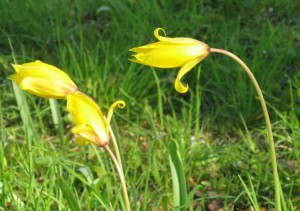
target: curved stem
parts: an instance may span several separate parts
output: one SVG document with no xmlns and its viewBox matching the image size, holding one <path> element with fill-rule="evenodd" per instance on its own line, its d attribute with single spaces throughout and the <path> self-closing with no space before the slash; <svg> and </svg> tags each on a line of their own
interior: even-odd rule
<svg viewBox="0 0 300 211">
<path fill-rule="evenodd" d="M 126 210 L 128 211 L 132 210 L 130 208 L 130 206 L 127 190 L 125 179 L 123 172 L 116 158 L 110 149 L 108 145 L 104 146 L 104 149 L 108 152 L 114 163 L 120 179 L 123 192 L 124 200 L 125 200 Z"/>
<path fill-rule="evenodd" d="M 109 131 L 112 141 L 114 149 L 116 154 L 116 158 L 121 169 L 123 173 L 124 172 L 122 163 L 120 154 L 117 142 L 115 136 L 111 127 L 109 125 Z"/>
<path fill-rule="evenodd" d="M 276 210 L 280 211 L 281 210 L 280 191 L 280 182 L 278 174 L 276 156 L 275 148 L 271 124 L 267 108 L 262 92 L 254 76 L 251 71 L 244 62 L 235 55 L 225 50 L 213 48 L 210 49 L 211 52 L 220 53 L 226 55 L 230 57 L 240 64 L 248 75 L 252 82 L 255 88 L 259 98 L 262 108 L 268 134 L 269 146 L 272 164 L 272 166 L 275 190 L 275 206 Z"/>
</svg>

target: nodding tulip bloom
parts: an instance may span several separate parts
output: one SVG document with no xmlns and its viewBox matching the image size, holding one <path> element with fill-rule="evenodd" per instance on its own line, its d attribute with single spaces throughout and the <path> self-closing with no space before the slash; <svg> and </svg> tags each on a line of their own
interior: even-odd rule
<svg viewBox="0 0 300 211">
<path fill-rule="evenodd" d="M 13 64 L 12 65 L 16 72 L 16 73 L 8 78 L 14 81 L 20 86 L 20 88 L 32 94 L 42 97 L 46 98 L 63 99 L 69 94 L 74 92 L 78 90 L 77 86 L 75 84 L 66 73 L 59 69 L 54 66 L 44 63 L 40 61 L 33 62 L 27 63 L 21 65 Z"/>
<path fill-rule="evenodd" d="M 160 41 L 131 49 L 129 49 L 137 54 L 133 55 L 134 59 L 130 59 L 131 61 L 143 64 L 144 65 L 161 68 L 170 68 L 181 67 L 177 75 L 175 82 L 175 88 L 178 92 L 183 93 L 187 92 L 188 88 L 188 85 L 184 86 L 180 81 L 183 76 L 208 55 L 210 51 L 210 47 L 206 44 L 197 40 L 183 37 L 173 38 L 166 37 L 158 35 L 160 30 L 166 32 L 161 28 L 156 28 L 154 32 L 154 36 Z"/>
<path fill-rule="evenodd" d="M 105 117 L 102 113 L 99 107 L 91 98 L 84 94 L 79 91 L 75 91 L 77 92 L 72 93 L 67 96 L 67 108 L 70 113 L 73 120 L 76 126 L 71 129 L 72 133 L 78 135 L 75 141 L 75 143 L 82 146 L 91 143 L 95 144 L 101 147 L 106 146 L 109 142 L 109 138 L 108 134 L 109 130 L 109 126 L 113 111 L 116 107 L 123 108 L 125 107 L 125 102 L 121 100 L 114 103 L 110 108 L 108 112 L 107 119 Z"/>
</svg>

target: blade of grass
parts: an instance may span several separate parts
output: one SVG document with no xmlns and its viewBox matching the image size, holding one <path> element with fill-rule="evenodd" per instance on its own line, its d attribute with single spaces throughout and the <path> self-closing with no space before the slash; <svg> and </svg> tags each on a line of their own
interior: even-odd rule
<svg viewBox="0 0 300 211">
<path fill-rule="evenodd" d="M 62 149 L 64 145 L 64 141 L 63 126 L 62 119 L 59 107 L 56 99 L 49 99 L 49 100 L 51 111 L 53 122 L 55 126 L 55 128 L 60 139 L 60 146 Z"/>
<path fill-rule="evenodd" d="M 151 68 L 157 87 L 158 108 L 159 110 L 160 124 L 161 128 L 164 128 L 164 121 L 163 116 L 164 116 L 163 112 L 162 97 L 162 93 L 161 91 L 159 79 L 154 69 L 155 68 Z"/>
<path fill-rule="evenodd" d="M 62 161 L 58 159 L 56 159 L 55 162 L 56 162 L 65 170 L 71 175 L 78 179 L 94 193 L 94 195 L 99 201 L 103 207 L 107 210 L 109 210 L 109 207 L 103 198 L 99 193 L 97 189 L 96 191 L 88 182 L 83 176 L 76 172 Z"/>
<path fill-rule="evenodd" d="M 259 204 L 258 204 L 256 195 L 254 189 L 251 178 L 250 177 L 248 173 L 247 175 L 250 186 L 250 191 L 247 186 L 243 180 L 240 176 L 239 174 L 238 176 L 249 199 L 252 205 L 254 206 L 255 210 L 260 210 Z"/>
<path fill-rule="evenodd" d="M 28 129 L 27 127 L 28 136 L 30 137 L 34 134 L 34 130 L 31 117 L 30 116 L 30 112 L 28 104 L 24 93 L 15 82 L 12 82 L 13 88 L 18 107 L 20 111 L 22 121 L 24 126 L 26 126 L 27 124 Z M 17 63 L 15 56 L 14 51 L 10 38 L 8 38 L 8 41 L 11 49 L 11 53 L 15 64 L 16 63 Z"/>
<path fill-rule="evenodd" d="M 32 193 L 34 192 L 33 189 L 34 184 L 35 180 L 34 169 L 34 161 L 33 156 L 34 158 L 32 146 L 33 137 L 31 136 L 30 135 L 30 126 L 26 125 L 25 124 L 26 131 L 25 129 L 26 135 L 26 141 L 28 161 L 28 169 L 29 181 L 28 187 L 26 190 L 26 201 L 30 203 L 26 203 L 27 208 L 31 209 L 30 208 L 31 203 L 34 204 L 34 198 Z"/>
<path fill-rule="evenodd" d="M 32 147 L 32 140 L 34 136 L 35 132 L 34 134 L 33 122 L 31 118 L 30 113 L 29 107 L 24 93 L 15 82 L 12 82 L 13 86 L 13 88 L 16 99 L 21 116 L 22 121 L 25 128 L 26 139 L 27 145 L 28 161 L 29 167 L 28 171 L 29 177 L 29 182 L 28 187 L 26 190 L 26 199 L 28 202 L 25 206 L 30 209 L 30 204 L 33 203 L 33 197 L 32 192 L 33 194 L 34 173 L 34 165 Z M 8 38 L 9 43 L 14 61 L 17 64 L 16 59 L 14 53 L 13 47 L 10 39 Z"/>
<path fill-rule="evenodd" d="M 169 158 L 171 170 L 173 189 L 173 197 L 175 209 L 179 209 L 183 211 L 186 210 L 187 206 L 187 192 L 185 176 L 183 169 L 181 158 L 181 157 L 178 150 L 178 146 L 176 142 L 174 141 L 170 141 L 169 146 Z"/>
<path fill-rule="evenodd" d="M 71 189 L 65 181 L 61 178 L 59 178 L 57 182 L 59 187 L 62 191 L 64 196 L 66 199 L 69 206 L 72 211 L 80 211 L 80 207 L 75 196 L 74 195 Z"/>
<path fill-rule="evenodd" d="M 7 186 L 5 173 L 5 168 L 7 164 L 6 159 L 4 152 L 4 146 L 6 138 L 6 134 L 4 130 L 3 122 L 2 109 L 2 98 L 0 98 L 0 126 L 1 134 L 0 157 L 0 165 L 1 169 L 0 176 L 0 193 L 1 201 L 0 199 L 1 204 L 0 209 L 3 205 L 3 209 L 5 208 L 6 194 L 7 196 L 6 189 Z"/>
<path fill-rule="evenodd" d="M 198 139 L 200 134 L 200 117 L 201 101 L 201 91 L 200 80 L 201 70 L 201 66 L 197 69 L 197 73 L 196 94 L 195 99 L 196 97 L 196 103 L 195 107 L 196 111 L 195 129 L 195 138 Z"/>
</svg>

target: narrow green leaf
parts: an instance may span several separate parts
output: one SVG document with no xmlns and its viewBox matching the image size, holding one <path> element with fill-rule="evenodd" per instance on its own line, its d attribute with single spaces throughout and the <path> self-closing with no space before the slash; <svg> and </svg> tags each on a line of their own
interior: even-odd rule
<svg viewBox="0 0 300 211">
<path fill-rule="evenodd" d="M 179 210 L 186 210 L 187 194 L 186 184 L 185 175 L 183 169 L 181 157 L 178 151 L 178 146 L 176 142 L 174 141 L 170 141 L 169 148 L 169 158 L 170 162 L 172 179 L 173 189 L 173 194 L 174 206 L 176 207 L 181 209 Z"/>
<path fill-rule="evenodd" d="M 95 197 L 98 199 L 101 204 L 106 210 L 110 210 L 109 207 L 109 205 L 105 203 L 105 201 L 101 195 L 100 195 L 98 190 L 94 189 L 94 187 L 90 185 L 86 179 L 80 174 L 76 172 L 71 168 L 59 159 L 55 160 L 55 161 L 63 167 L 63 169 L 67 171 L 67 172 L 75 177 L 81 181 L 87 188 L 93 192 Z"/>
<path fill-rule="evenodd" d="M 58 181 L 58 185 L 61 190 L 62 190 L 63 194 L 67 201 L 69 206 L 72 211 L 80 211 L 80 208 L 77 201 L 75 196 L 74 195 L 72 191 L 66 182 L 61 178 L 59 178 Z"/>
<path fill-rule="evenodd" d="M 280 185 L 280 194 L 282 207 L 284 211 L 292 210 L 293 209 L 291 205 L 291 207 L 292 208 L 288 209 L 286 201 L 284 195 L 281 185 L 282 184 L 278 184 Z"/>
<path fill-rule="evenodd" d="M 160 82 L 158 77 L 154 69 L 155 68 L 151 68 L 153 75 L 154 76 L 157 87 L 158 100 L 159 110 L 160 124 L 161 128 L 164 128 L 164 118 L 163 120 L 164 115 L 163 112 L 162 93 L 160 85 Z"/>
<path fill-rule="evenodd" d="M 21 118 L 24 126 L 27 127 L 26 129 L 29 137 L 33 136 L 34 132 L 34 130 L 31 117 L 30 115 L 30 111 L 24 91 L 20 89 L 18 85 L 14 82 L 12 82 L 13 88 L 14 93 L 16 98 L 17 104 L 20 111 Z M 14 63 L 17 63 L 14 52 L 14 49 L 11 42 L 10 38 L 8 38 L 8 40 L 11 50 Z"/>
<path fill-rule="evenodd" d="M 259 205 L 257 201 L 257 199 L 254 189 L 250 176 L 248 174 L 248 179 L 250 186 L 250 191 L 247 186 L 241 177 L 238 175 L 239 178 L 249 199 L 251 203 L 255 209 L 256 210 L 260 210 Z"/>
<path fill-rule="evenodd" d="M 64 141 L 63 126 L 62 119 L 59 107 L 56 99 L 49 99 L 49 100 L 51 111 L 53 122 L 55 126 L 55 128 L 59 136 L 60 140 L 61 147 L 63 147 Z"/>
</svg>

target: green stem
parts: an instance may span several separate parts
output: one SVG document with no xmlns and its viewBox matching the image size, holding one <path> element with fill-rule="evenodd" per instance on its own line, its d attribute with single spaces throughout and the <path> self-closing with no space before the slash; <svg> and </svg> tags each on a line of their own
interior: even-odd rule
<svg viewBox="0 0 300 211">
<path fill-rule="evenodd" d="M 112 141 L 114 149 L 116 154 L 116 158 L 121 169 L 123 173 L 123 170 L 124 172 L 123 168 L 120 154 L 117 142 L 115 136 L 111 127 L 109 125 L 109 131 Z"/>
<path fill-rule="evenodd" d="M 108 152 L 116 167 L 116 169 L 118 173 L 120 179 L 123 192 L 126 208 L 127 211 L 128 211 L 132 210 L 130 209 L 130 205 L 128 195 L 125 179 L 124 174 L 116 158 L 110 149 L 108 145 L 107 145 L 103 147 L 105 148 L 104 149 Z"/>
<path fill-rule="evenodd" d="M 275 148 L 271 124 L 267 108 L 262 92 L 254 76 L 251 71 L 243 61 L 235 55 L 225 50 L 213 48 L 210 49 L 211 52 L 220 53 L 229 56 L 241 65 L 250 78 L 255 88 L 259 98 L 262 108 L 268 134 L 269 146 L 272 164 L 273 175 L 275 188 L 275 207 L 277 211 L 281 211 L 280 189 L 280 182 L 278 174 L 276 156 Z"/>
</svg>

